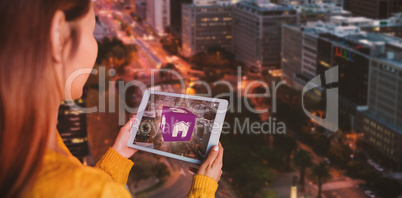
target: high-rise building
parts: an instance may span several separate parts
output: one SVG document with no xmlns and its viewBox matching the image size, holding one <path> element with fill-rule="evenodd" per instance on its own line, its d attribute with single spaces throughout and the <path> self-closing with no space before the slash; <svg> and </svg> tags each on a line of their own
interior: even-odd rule
<svg viewBox="0 0 402 198">
<path fill-rule="evenodd" d="M 135 8 L 135 4 L 136 4 L 135 0 L 124 0 L 124 6 L 127 8 Z"/>
<path fill-rule="evenodd" d="M 357 131 L 363 133 L 364 141 L 370 148 L 374 148 L 373 154 L 378 158 L 381 158 L 385 165 L 396 170 L 401 170 L 402 166 L 402 90 L 402 39 L 397 39 L 394 37 L 387 37 L 388 41 L 383 43 L 382 53 L 377 56 L 372 58 L 370 62 L 369 83 L 368 110 L 366 111 L 358 112 L 356 123 Z"/>
<path fill-rule="evenodd" d="M 182 47 L 183 55 L 187 56 L 191 56 L 198 52 L 206 51 L 210 48 L 215 47 L 221 47 L 227 50 L 231 50 L 232 46 L 232 7 L 230 3 L 224 3 L 220 4 L 209 5 L 183 4 L 182 7 Z"/>
<path fill-rule="evenodd" d="M 314 24 L 304 25 L 283 25 L 283 51 L 282 78 L 290 86 L 300 89 L 314 77 L 306 69 L 316 66 L 316 75 L 324 76 L 324 72 L 330 68 L 338 66 L 338 83 L 316 88 L 318 91 L 334 87 L 339 87 L 339 110 L 348 114 L 353 131 L 364 134 L 363 139 L 364 145 L 371 148 L 369 153 L 384 158 L 384 162 L 393 168 L 402 168 L 402 88 L 402 39 L 384 34 L 361 31 L 359 27 L 343 24 L 343 25 L 319 22 Z M 325 98 L 325 90 L 317 93 Z M 310 60 L 313 64 L 306 64 L 306 58 Z"/>
<path fill-rule="evenodd" d="M 350 11 L 356 16 L 362 16 L 374 19 L 382 19 L 390 17 L 394 13 L 402 12 L 402 1 L 398 0 L 352 0 L 351 3 L 351 9 Z"/>
<path fill-rule="evenodd" d="M 159 35 L 163 35 L 165 31 L 165 28 L 170 25 L 170 0 L 147 0 L 146 10 L 147 8 L 146 17 L 146 21 Z"/>
<path fill-rule="evenodd" d="M 103 39 L 103 38 L 107 36 L 107 30 L 104 26 L 103 23 L 102 24 L 99 20 L 99 17 L 98 16 L 94 17 L 96 18 L 95 29 L 93 34 L 96 40 L 99 41 Z"/>
<path fill-rule="evenodd" d="M 375 158 L 380 160 L 387 168 L 394 170 L 401 171 L 402 169 L 402 128 L 396 126 L 388 122 L 383 118 L 376 115 L 369 111 L 364 111 L 362 112 L 358 112 L 356 116 L 356 132 L 363 134 L 363 147 L 369 154 Z"/>
<path fill-rule="evenodd" d="M 78 105 L 78 106 L 85 107 L 85 103 L 83 99 L 79 99 L 75 101 L 63 101 L 59 108 L 58 121 L 57 128 L 63 141 L 73 155 L 77 157 L 81 161 L 85 160 L 85 158 L 89 156 L 89 151 L 87 133 L 87 123 L 86 114 L 85 114 L 70 107 Z"/>
<path fill-rule="evenodd" d="M 282 79 L 290 86 L 294 86 L 299 84 L 292 81 L 296 80 L 296 75 L 301 73 L 302 68 L 303 52 L 302 48 L 303 42 L 303 37 L 304 33 L 300 29 L 293 26 L 288 25 L 284 25 L 282 31 L 282 66 L 281 64 L 282 72 Z M 305 83 L 300 83 L 303 84 Z M 301 86 L 296 86 L 299 87 Z M 302 88 L 297 88 L 300 89 Z"/>
<path fill-rule="evenodd" d="M 339 27 L 342 29 L 346 29 L 346 31 L 341 33 L 336 31 L 334 32 L 324 34 L 320 34 L 317 44 L 317 74 L 324 76 L 327 69 L 337 66 L 339 73 L 338 77 L 339 97 L 339 104 L 341 109 L 345 112 L 351 114 L 352 120 L 357 110 L 366 109 L 367 107 L 368 77 L 369 59 L 371 51 L 367 45 L 360 43 L 360 40 L 364 40 L 366 38 L 365 33 L 359 34 L 344 33 L 347 32 L 354 32 L 358 33 L 359 29 L 355 27 Z M 330 86 L 326 88 L 332 88 Z"/>
<path fill-rule="evenodd" d="M 241 1 L 234 5 L 233 12 L 233 53 L 248 66 L 261 70 L 262 69 L 276 69 L 280 67 L 281 63 L 281 29 L 282 24 L 289 24 L 296 23 L 297 19 L 297 15 L 295 10 L 288 7 L 270 3 L 264 3 L 260 4 L 249 2 L 245 2 Z"/>
<path fill-rule="evenodd" d="M 171 21 L 170 24 L 173 29 L 177 32 L 181 33 L 182 25 L 182 4 L 191 4 L 192 2 L 192 0 L 170 0 L 170 17 Z"/>
<path fill-rule="evenodd" d="M 356 113 L 359 111 L 367 110 L 369 63 L 372 56 L 374 56 L 381 51 L 381 47 L 380 43 L 384 42 L 385 38 L 372 33 L 360 32 L 359 28 L 351 26 L 352 27 L 341 27 L 342 29 L 346 29 L 346 33 L 335 29 L 327 33 L 321 33 L 319 36 L 317 46 L 317 73 L 321 76 L 325 76 L 325 71 L 334 67 L 338 67 L 338 83 L 326 85 L 322 89 L 335 87 L 339 88 L 339 110 L 350 115 L 350 119 L 349 121 L 353 130 L 355 129 L 353 124 L 355 119 Z M 320 93 L 325 97 L 325 92 Z"/>
<path fill-rule="evenodd" d="M 370 79 L 369 107 L 370 111 L 379 116 L 389 123 L 398 127 L 402 128 L 402 80 L 402 43 L 400 39 L 395 42 L 384 43 L 384 53 L 382 57 L 371 58 Z"/>
<path fill-rule="evenodd" d="M 319 36 L 317 32 L 314 28 L 304 28 L 302 29 L 300 25 L 283 25 L 282 40 L 282 80 L 284 80 L 288 86 L 290 86 L 300 90 L 304 87 L 307 82 L 316 76 L 317 72 L 317 52 L 318 38 Z"/>
<path fill-rule="evenodd" d="M 349 11 L 351 11 L 351 7 L 352 3 L 353 0 L 344 0 L 343 3 L 343 9 Z"/>
<path fill-rule="evenodd" d="M 135 12 L 136 16 L 142 20 L 146 20 L 147 6 L 147 4 L 146 0 L 141 0 L 143 1 L 136 1 Z"/>
</svg>

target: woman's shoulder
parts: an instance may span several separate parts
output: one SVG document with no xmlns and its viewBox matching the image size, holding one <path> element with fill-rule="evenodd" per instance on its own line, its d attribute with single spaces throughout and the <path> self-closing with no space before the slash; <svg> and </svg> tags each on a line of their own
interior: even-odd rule
<svg viewBox="0 0 402 198">
<path fill-rule="evenodd" d="M 77 159 L 72 156 L 68 156 L 48 150 L 45 155 L 43 160 L 43 164 L 41 169 L 31 191 L 33 197 L 71 197 L 75 196 L 84 197 L 104 197 L 112 194 L 122 196 L 126 195 L 130 196 L 129 192 L 121 185 L 117 183 L 107 174 L 95 168 L 82 165 Z"/>
</svg>

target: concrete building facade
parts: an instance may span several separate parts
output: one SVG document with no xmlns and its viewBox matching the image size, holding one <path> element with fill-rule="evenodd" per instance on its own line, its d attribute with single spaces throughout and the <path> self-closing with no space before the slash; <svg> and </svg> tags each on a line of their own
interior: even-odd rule
<svg viewBox="0 0 402 198">
<path fill-rule="evenodd" d="M 312 29 L 307 28 L 302 30 L 300 26 L 296 25 L 284 25 L 282 32 L 283 36 L 282 43 L 282 78 L 288 85 L 300 90 L 304 87 L 306 83 L 317 75 L 317 61 L 318 39 L 318 34 Z"/>
<path fill-rule="evenodd" d="M 368 153 L 384 162 L 385 166 L 394 169 L 401 170 L 402 166 L 402 60 L 402 39 L 388 35 L 361 31 L 359 27 L 353 26 L 334 26 L 333 24 L 319 23 L 314 26 L 290 25 L 283 25 L 283 39 L 284 46 L 283 50 L 282 77 L 288 85 L 301 90 L 307 82 L 312 79 L 311 73 L 304 68 L 308 68 L 305 58 L 307 54 L 317 54 L 307 59 L 316 60 L 316 75 L 324 75 L 324 72 L 330 68 L 337 66 L 339 72 L 337 85 L 326 85 L 322 90 L 335 87 L 339 87 L 339 111 L 347 113 L 350 117 L 350 123 L 354 132 L 362 134 L 362 139 Z M 326 97 L 323 90 L 321 96 Z"/>
<path fill-rule="evenodd" d="M 297 19 L 297 15 L 295 10 L 291 8 L 270 3 L 266 4 L 258 4 L 247 2 L 238 2 L 233 9 L 233 53 L 249 67 L 256 68 L 260 70 L 265 69 L 276 69 L 280 68 L 281 62 L 281 50 L 282 24 L 289 24 L 296 23 Z"/>
<path fill-rule="evenodd" d="M 210 48 L 218 46 L 230 51 L 232 47 L 232 8 L 231 4 L 220 4 L 203 6 L 192 4 L 182 4 L 182 50 L 183 55 L 189 57 L 199 52 L 205 52 Z"/>
<path fill-rule="evenodd" d="M 144 0 L 140 1 L 137 1 L 135 2 L 136 4 L 135 8 L 136 16 L 140 18 L 142 20 L 146 20 L 147 6 L 146 1 Z"/>
<path fill-rule="evenodd" d="M 162 35 L 164 34 L 165 30 L 166 27 L 170 25 L 170 0 L 147 0 L 146 3 L 146 21 L 154 30 L 157 34 Z"/>
<path fill-rule="evenodd" d="M 372 58 L 370 62 L 369 88 L 368 107 L 367 111 L 359 112 L 357 116 L 357 131 L 363 133 L 364 141 L 370 148 L 377 158 L 383 161 L 386 166 L 395 170 L 402 170 L 402 81 L 402 40 L 389 37 L 392 42 L 384 43 L 383 54 L 377 57 Z"/>
<path fill-rule="evenodd" d="M 170 24 L 173 30 L 179 34 L 181 34 L 182 24 L 182 5 L 185 4 L 191 4 L 192 2 L 192 0 L 170 0 L 170 21 L 171 19 Z"/>
<path fill-rule="evenodd" d="M 382 19 L 390 17 L 394 13 L 402 12 L 402 1 L 398 0 L 352 0 L 350 3 L 350 7 L 351 7 L 350 11 L 356 16 L 362 16 L 374 19 Z"/>
</svg>

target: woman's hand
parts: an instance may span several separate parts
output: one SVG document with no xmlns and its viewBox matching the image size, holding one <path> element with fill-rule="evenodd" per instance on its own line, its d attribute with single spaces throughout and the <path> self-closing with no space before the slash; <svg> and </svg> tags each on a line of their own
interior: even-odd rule
<svg viewBox="0 0 402 198">
<path fill-rule="evenodd" d="M 219 141 L 219 145 L 215 145 L 211 150 L 207 158 L 198 170 L 197 174 L 202 175 L 209 177 L 213 179 L 217 182 L 219 182 L 221 176 L 223 172 L 222 173 L 223 157 L 223 150 L 224 150 L 220 142 Z"/>
<path fill-rule="evenodd" d="M 120 130 L 112 147 L 115 151 L 116 151 L 121 155 L 127 158 L 129 158 L 138 150 L 126 146 L 130 135 L 130 131 L 132 126 L 135 121 L 135 116 L 133 116 Z"/>
</svg>

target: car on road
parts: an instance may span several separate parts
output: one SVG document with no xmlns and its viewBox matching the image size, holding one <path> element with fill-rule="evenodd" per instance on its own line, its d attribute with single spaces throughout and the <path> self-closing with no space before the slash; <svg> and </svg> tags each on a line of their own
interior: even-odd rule
<svg viewBox="0 0 402 198">
<path fill-rule="evenodd" d="M 328 158 L 324 158 L 325 163 L 329 165 L 331 164 L 331 162 Z"/>
<path fill-rule="evenodd" d="M 364 191 L 364 193 L 368 196 L 366 197 L 372 198 L 376 198 L 376 197 L 372 191 L 368 190 Z"/>
<path fill-rule="evenodd" d="M 139 72 L 138 75 L 140 78 L 146 78 L 147 76 L 146 72 Z"/>
<path fill-rule="evenodd" d="M 366 161 L 378 171 L 383 172 L 384 170 L 379 164 L 375 163 L 372 159 L 369 159 Z"/>
<path fill-rule="evenodd" d="M 256 66 L 249 66 L 248 68 L 251 73 L 260 73 L 260 68 Z"/>
<path fill-rule="evenodd" d="M 376 164 L 375 163 L 374 168 L 378 171 L 383 172 L 384 170 L 380 165 Z"/>
</svg>

